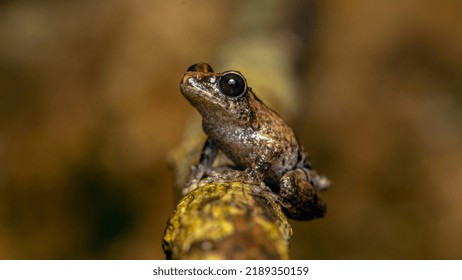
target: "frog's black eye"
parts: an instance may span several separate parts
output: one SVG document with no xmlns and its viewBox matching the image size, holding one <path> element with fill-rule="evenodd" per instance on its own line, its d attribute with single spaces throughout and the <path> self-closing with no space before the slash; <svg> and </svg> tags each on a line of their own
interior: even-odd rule
<svg viewBox="0 0 462 280">
<path fill-rule="evenodd" d="M 224 94 L 231 97 L 236 97 L 241 95 L 245 93 L 247 89 L 247 86 L 245 80 L 239 73 L 233 72 L 227 72 L 220 78 L 219 85 L 220 91 Z"/>
</svg>

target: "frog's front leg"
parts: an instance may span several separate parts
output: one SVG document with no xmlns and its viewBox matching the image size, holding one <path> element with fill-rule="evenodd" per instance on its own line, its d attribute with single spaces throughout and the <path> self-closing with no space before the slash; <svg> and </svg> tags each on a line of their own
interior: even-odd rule
<svg viewBox="0 0 462 280">
<path fill-rule="evenodd" d="M 326 205 L 319 197 L 316 188 L 309 181 L 310 178 L 307 178 L 307 173 L 301 167 L 287 172 L 282 176 L 279 182 L 279 188 L 278 197 L 281 204 L 282 205 L 287 216 L 295 220 L 309 220 L 322 217 L 326 214 Z"/>
<path fill-rule="evenodd" d="M 282 152 L 282 149 L 280 145 L 273 141 L 267 141 L 258 152 L 254 162 L 250 166 L 246 171 L 249 177 L 256 181 L 260 182 L 264 181 L 265 177 L 270 169 L 272 164 L 277 158 L 281 156 Z"/>
<path fill-rule="evenodd" d="M 216 157 L 218 152 L 218 148 L 214 140 L 209 137 L 206 141 L 202 149 L 200 159 L 198 164 L 192 166 L 188 179 L 185 186 L 182 191 L 183 195 L 185 195 L 197 187 L 200 180 L 212 170 L 212 166 L 213 162 Z"/>
<path fill-rule="evenodd" d="M 218 177 L 222 179 L 229 180 L 233 180 L 252 185 L 261 187 L 261 191 L 266 191 L 270 188 L 265 187 L 265 180 L 271 166 L 275 159 L 281 155 L 282 150 L 280 146 L 273 141 L 269 141 L 264 143 L 262 148 L 258 150 L 257 154 L 254 159 L 248 167 L 243 170 L 238 170 L 234 169 L 226 170 L 220 173 Z"/>
</svg>

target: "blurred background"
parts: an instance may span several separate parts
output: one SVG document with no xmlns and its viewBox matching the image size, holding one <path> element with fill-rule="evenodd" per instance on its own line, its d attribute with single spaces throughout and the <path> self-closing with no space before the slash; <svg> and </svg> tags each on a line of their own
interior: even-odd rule
<svg viewBox="0 0 462 280">
<path fill-rule="evenodd" d="M 461 259 L 462 250 L 462 2 L 457 0 L 427 1 L 403 0 L 399 1 L 245 1 L 179 0 L 164 1 L 128 0 L 97 1 L 0 1 L 0 259 L 163 259 L 161 239 L 167 220 L 174 208 L 174 175 L 168 164 L 169 155 L 182 141 L 188 121 L 199 116 L 180 94 L 178 84 L 188 66 L 201 61 L 209 62 L 218 72 L 233 69 L 241 71 L 258 94 L 289 121 L 310 154 L 317 170 L 331 178 L 333 187 L 322 195 L 329 207 L 326 218 L 308 222 L 291 222 L 294 228 L 291 256 L 295 259 Z"/>
</svg>

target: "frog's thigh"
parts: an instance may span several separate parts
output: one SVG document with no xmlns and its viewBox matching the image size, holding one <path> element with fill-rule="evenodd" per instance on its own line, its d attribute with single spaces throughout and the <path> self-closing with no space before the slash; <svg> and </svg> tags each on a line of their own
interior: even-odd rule
<svg viewBox="0 0 462 280">
<path fill-rule="evenodd" d="M 297 220 L 309 220 L 325 216 L 326 210 L 326 204 L 320 199 L 316 190 L 307 180 L 305 172 L 301 169 L 295 169 L 285 173 L 281 178 L 279 184 L 280 189 L 278 195 L 283 207 L 285 208 L 284 210 L 288 217 Z"/>
</svg>

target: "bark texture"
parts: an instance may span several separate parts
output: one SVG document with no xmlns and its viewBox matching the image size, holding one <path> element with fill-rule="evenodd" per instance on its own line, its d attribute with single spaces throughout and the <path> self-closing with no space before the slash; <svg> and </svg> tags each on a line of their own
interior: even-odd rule
<svg viewBox="0 0 462 280">
<path fill-rule="evenodd" d="M 190 192 L 181 200 L 167 224 L 163 239 L 163 249 L 168 259 L 288 259 L 289 243 L 292 233 L 292 229 L 279 205 L 273 201 L 271 197 L 261 192 L 255 191 L 261 186 L 255 186 L 234 181 L 225 181 L 220 179 L 207 184 Z"/>
</svg>

